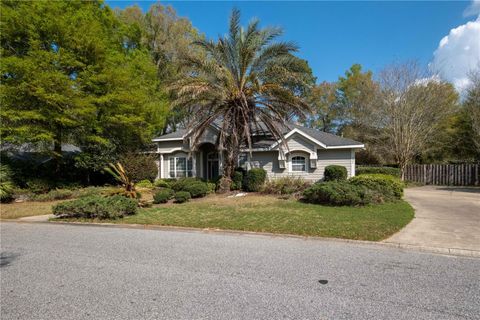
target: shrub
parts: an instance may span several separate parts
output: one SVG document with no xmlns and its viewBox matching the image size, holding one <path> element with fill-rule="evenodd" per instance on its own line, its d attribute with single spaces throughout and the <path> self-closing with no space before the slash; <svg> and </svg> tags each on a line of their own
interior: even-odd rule
<svg viewBox="0 0 480 320">
<path fill-rule="evenodd" d="M 12 173 L 9 167 L 5 165 L 0 165 L 0 202 L 8 202 L 12 200 L 13 199 L 14 185 L 12 181 Z"/>
<path fill-rule="evenodd" d="M 171 188 L 172 185 L 174 181 L 169 181 L 161 179 L 157 179 L 159 180 L 155 180 L 154 185 L 155 187 L 166 188 Z"/>
<path fill-rule="evenodd" d="M 299 177 L 283 177 L 276 179 L 267 181 L 264 186 L 262 190 L 263 193 L 281 195 L 289 195 L 298 193 L 302 192 L 312 184 Z"/>
<path fill-rule="evenodd" d="M 185 187 L 181 190 L 190 193 L 191 197 L 194 198 L 205 197 L 208 192 L 208 187 L 206 183 L 204 182 L 199 181 L 195 181 L 190 184 L 185 185 Z"/>
<path fill-rule="evenodd" d="M 324 174 L 324 181 L 342 181 L 347 179 L 347 170 L 344 166 L 334 165 L 330 165 L 325 167 Z"/>
<path fill-rule="evenodd" d="M 246 191 L 255 192 L 259 191 L 264 184 L 266 179 L 266 172 L 264 169 L 258 168 L 254 168 L 248 171 L 247 172 L 245 182 L 246 183 L 244 187 Z"/>
<path fill-rule="evenodd" d="M 174 198 L 176 203 L 182 203 L 186 202 L 191 199 L 191 196 L 189 192 L 185 191 L 180 191 L 175 193 L 175 197 Z"/>
<path fill-rule="evenodd" d="M 101 219 L 113 219 L 120 218 L 126 215 L 136 214 L 138 205 L 136 200 L 124 197 L 124 196 L 117 195 L 109 197 L 92 196 L 64 202 L 54 205 L 52 209 L 54 215 L 60 217 L 64 217 L 87 218 L 92 219 L 96 218 Z"/>
<path fill-rule="evenodd" d="M 244 178 L 243 172 L 241 171 L 235 171 L 233 175 L 232 180 L 231 190 L 241 190 L 242 188 L 242 182 Z"/>
<path fill-rule="evenodd" d="M 377 193 L 378 199 L 379 202 L 395 200 L 396 199 L 401 199 L 403 192 L 404 184 L 399 180 L 401 179 L 385 174 L 364 174 L 357 176 L 350 179 L 351 183 L 358 186 L 363 186 Z"/>
<path fill-rule="evenodd" d="M 316 183 L 304 191 L 303 195 L 306 202 L 339 206 L 346 205 L 354 206 L 355 205 L 364 205 L 369 203 L 372 201 L 371 192 L 365 187 L 352 184 L 346 181 L 330 181 L 328 182 Z"/>
<path fill-rule="evenodd" d="M 184 190 L 187 185 L 198 182 L 201 182 L 201 180 L 191 177 L 185 177 L 172 182 L 171 185 L 171 187 L 175 192 L 180 191 L 186 191 Z"/>
<path fill-rule="evenodd" d="M 134 181 L 139 181 L 146 180 L 153 181 L 157 176 L 158 168 L 155 162 L 156 158 L 152 155 L 148 154 L 143 154 L 135 152 L 131 152 L 121 155 L 119 161 L 123 165 L 130 178 Z"/>
<path fill-rule="evenodd" d="M 145 188 L 153 188 L 154 186 L 154 184 L 149 180 L 142 180 L 137 183 L 136 182 L 136 187 Z"/>
<path fill-rule="evenodd" d="M 26 182 L 26 187 L 32 192 L 36 194 L 40 194 L 48 192 L 51 188 L 51 184 L 49 181 L 41 179 L 31 179 Z"/>
<path fill-rule="evenodd" d="M 73 196 L 74 192 L 68 189 L 54 189 L 44 194 L 34 195 L 32 198 L 33 201 L 47 201 L 62 200 L 70 198 Z"/>
<path fill-rule="evenodd" d="M 400 170 L 399 168 L 389 167 L 364 167 L 360 166 L 356 168 L 356 175 L 371 174 L 381 174 L 390 175 L 396 177 L 400 177 L 401 175 Z"/>
<path fill-rule="evenodd" d="M 153 199 L 153 203 L 157 204 L 161 203 L 165 203 L 169 200 L 173 198 L 175 193 L 174 190 L 166 188 L 164 189 L 163 189 L 154 194 Z"/>
<path fill-rule="evenodd" d="M 213 193 L 215 193 L 216 187 L 216 183 L 210 182 L 206 182 L 207 187 L 208 191 L 208 194 Z"/>
</svg>

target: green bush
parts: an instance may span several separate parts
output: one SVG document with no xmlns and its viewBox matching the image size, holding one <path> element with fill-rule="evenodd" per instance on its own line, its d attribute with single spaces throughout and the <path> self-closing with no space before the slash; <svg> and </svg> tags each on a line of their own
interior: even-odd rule
<svg viewBox="0 0 480 320">
<path fill-rule="evenodd" d="M 267 181 L 262 189 L 262 192 L 267 194 L 284 195 L 288 195 L 297 194 L 303 191 L 312 184 L 308 182 L 301 177 L 283 177 L 281 178 L 275 179 Z"/>
<path fill-rule="evenodd" d="M 154 186 L 154 184 L 149 180 L 145 180 L 147 179 L 143 180 L 142 180 L 135 184 L 136 187 L 143 188 L 153 188 Z"/>
<path fill-rule="evenodd" d="M 116 196 L 106 197 L 94 196 L 81 198 L 74 200 L 64 202 L 54 205 L 52 209 L 54 215 L 58 217 L 67 218 L 71 217 L 75 218 L 102 219 L 113 219 L 120 218 L 126 215 L 131 215 L 136 213 L 138 208 L 138 204 L 136 200 L 124 197 L 125 196 L 115 195 Z"/>
<path fill-rule="evenodd" d="M 344 166 L 336 165 L 330 165 L 325 167 L 324 174 L 324 181 L 343 181 L 347 179 L 347 170 Z"/>
<path fill-rule="evenodd" d="M 241 190 L 242 188 L 242 182 L 244 178 L 244 175 L 242 171 L 235 171 L 232 177 L 232 181 L 231 190 Z"/>
<path fill-rule="evenodd" d="M 144 154 L 136 152 L 130 152 L 124 154 L 120 156 L 119 161 L 122 165 L 127 173 L 130 179 L 134 181 L 139 181 L 146 180 L 153 181 L 157 176 L 158 172 L 158 168 L 155 162 L 156 159 L 154 155 L 148 154 Z"/>
<path fill-rule="evenodd" d="M 52 187 L 50 182 L 46 180 L 40 179 L 31 179 L 26 182 L 26 185 L 27 189 L 36 194 L 40 194 L 48 192 Z"/>
<path fill-rule="evenodd" d="M 206 182 L 207 188 L 208 190 L 208 194 L 213 193 L 215 193 L 216 187 L 216 183 L 212 182 Z"/>
<path fill-rule="evenodd" d="M 174 198 L 176 203 L 182 203 L 186 202 L 191 199 L 191 196 L 189 192 L 185 191 L 179 191 L 175 193 L 175 197 Z"/>
<path fill-rule="evenodd" d="M 153 203 L 157 204 L 161 203 L 165 203 L 169 200 L 173 198 L 175 193 L 174 190 L 168 188 L 164 188 L 166 189 L 163 189 L 154 194 L 153 199 Z"/>
<path fill-rule="evenodd" d="M 358 186 L 345 181 L 331 181 L 327 182 L 316 183 L 304 191 L 303 195 L 305 202 L 339 206 L 348 205 L 352 206 L 357 205 L 363 205 L 371 203 L 373 199 L 370 190 L 362 186 Z"/>
<path fill-rule="evenodd" d="M 191 197 L 194 198 L 198 198 L 206 196 L 208 192 L 208 187 L 206 183 L 201 181 L 197 181 L 190 184 L 185 185 L 185 187 L 181 190 L 190 193 Z"/>
<path fill-rule="evenodd" d="M 396 177 L 400 177 L 401 175 L 400 170 L 399 168 L 389 167 L 364 167 L 360 166 L 356 168 L 356 175 L 371 174 L 381 174 L 390 175 Z"/>
<path fill-rule="evenodd" d="M 13 200 L 14 185 L 12 179 L 12 173 L 9 167 L 5 165 L 0 165 L 0 202 L 8 202 L 12 200 Z"/>
<path fill-rule="evenodd" d="M 159 179 L 155 181 L 154 184 L 155 187 L 166 188 L 171 188 L 171 187 L 174 182 L 165 180 L 163 179 Z"/>
<path fill-rule="evenodd" d="M 246 172 L 245 183 L 244 187 L 246 191 L 255 192 L 260 191 L 260 190 L 264 184 L 266 179 L 266 172 L 264 169 L 258 168 L 254 168 Z"/>
<path fill-rule="evenodd" d="M 350 181 L 352 184 L 365 187 L 377 193 L 378 199 L 379 202 L 388 201 L 399 199 L 403 196 L 403 191 L 404 185 L 400 179 L 386 174 L 364 174 L 350 178 Z"/>
<path fill-rule="evenodd" d="M 186 178 L 182 178 L 175 181 L 172 181 L 171 186 L 171 187 L 175 192 L 180 191 L 185 191 L 186 186 L 192 184 L 192 183 L 201 182 L 201 180 L 197 178 L 189 177 L 184 177 Z"/>
<path fill-rule="evenodd" d="M 47 201 L 62 200 L 70 198 L 74 195 L 74 191 L 67 189 L 55 189 L 43 194 L 38 194 L 33 196 L 32 199 L 34 201 Z"/>
</svg>

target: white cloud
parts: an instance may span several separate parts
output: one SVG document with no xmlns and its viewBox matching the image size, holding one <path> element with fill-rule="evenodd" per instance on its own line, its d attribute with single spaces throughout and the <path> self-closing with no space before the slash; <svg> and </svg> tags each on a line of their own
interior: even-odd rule
<svg viewBox="0 0 480 320">
<path fill-rule="evenodd" d="M 465 16 L 463 17 L 475 16 L 480 15 L 480 0 L 473 0 L 471 4 L 465 9 L 463 15 Z"/>
<path fill-rule="evenodd" d="M 478 16 L 475 21 L 470 21 L 451 30 L 448 35 L 441 39 L 438 47 L 434 53 L 434 58 L 429 67 L 444 79 L 453 83 L 460 93 L 469 85 L 468 73 L 473 70 L 480 67 L 480 0 L 471 2 L 473 3 L 465 10 L 464 14 L 469 16 L 474 14 Z"/>
</svg>

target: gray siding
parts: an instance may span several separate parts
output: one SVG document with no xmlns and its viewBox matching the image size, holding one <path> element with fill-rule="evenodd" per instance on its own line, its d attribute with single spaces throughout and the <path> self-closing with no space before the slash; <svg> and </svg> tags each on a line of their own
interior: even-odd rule
<svg viewBox="0 0 480 320">
<path fill-rule="evenodd" d="M 315 150 L 315 145 L 311 142 L 307 140 L 297 133 L 293 135 L 287 140 L 287 144 L 288 146 L 290 151 L 301 150 L 303 150 L 311 152 Z"/>
<path fill-rule="evenodd" d="M 352 161 L 355 161 L 351 159 L 351 149 L 339 150 L 320 150 L 316 153 L 318 157 L 317 162 L 317 168 L 310 168 L 308 159 L 309 159 L 308 153 L 302 153 L 307 159 L 307 172 L 290 172 L 290 155 L 287 155 L 286 169 L 279 169 L 278 152 L 254 152 L 249 162 L 251 168 L 262 168 L 266 170 L 269 178 L 272 179 L 289 176 L 294 177 L 301 177 L 307 180 L 311 180 L 315 181 L 323 179 L 325 167 L 332 164 L 346 166 L 349 178 L 351 175 Z"/>
<path fill-rule="evenodd" d="M 177 141 L 163 141 L 157 142 L 157 151 L 161 153 L 163 153 L 170 152 L 172 149 L 177 148 L 181 148 L 188 149 L 188 144 L 185 143 L 184 145 L 183 140 L 179 140 Z"/>
</svg>

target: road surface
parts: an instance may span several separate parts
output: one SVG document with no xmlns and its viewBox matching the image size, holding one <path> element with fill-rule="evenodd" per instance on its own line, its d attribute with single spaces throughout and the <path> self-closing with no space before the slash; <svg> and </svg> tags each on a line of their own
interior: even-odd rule
<svg viewBox="0 0 480 320">
<path fill-rule="evenodd" d="M 385 246 L 353 244 L 344 242 L 261 236 L 175 231 L 170 231 L 3 222 L 1 226 L 1 319 L 288 319 L 477 319 L 480 314 L 480 259 L 406 251 Z"/>
</svg>

